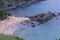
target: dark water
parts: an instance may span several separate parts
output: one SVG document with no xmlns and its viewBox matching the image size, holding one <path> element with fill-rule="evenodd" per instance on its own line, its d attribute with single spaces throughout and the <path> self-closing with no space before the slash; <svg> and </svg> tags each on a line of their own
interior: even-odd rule
<svg viewBox="0 0 60 40">
<path fill-rule="evenodd" d="M 54 18 L 46 23 L 35 27 L 36 28 L 29 27 L 29 26 L 24 29 L 23 29 L 21 32 L 19 28 L 13 33 L 18 34 L 16 35 L 20 36 L 24 37 L 25 40 L 55 40 L 59 38 L 60 38 L 60 17 L 56 17 L 59 19 Z M 46 1 L 36 4 L 30 6 L 22 9 L 19 9 L 11 12 L 14 13 L 15 16 L 31 16 L 45 12 L 43 13 L 45 13 L 49 11 L 56 12 L 60 12 L 60 0 L 46 0 Z M 22 25 L 22 27 L 23 27 L 23 26 Z"/>
</svg>

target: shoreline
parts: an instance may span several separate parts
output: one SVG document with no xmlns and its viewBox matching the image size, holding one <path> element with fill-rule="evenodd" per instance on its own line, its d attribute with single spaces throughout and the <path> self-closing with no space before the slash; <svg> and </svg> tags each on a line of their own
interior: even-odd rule
<svg viewBox="0 0 60 40">
<path fill-rule="evenodd" d="M 13 6 L 5 8 L 7 9 L 5 10 L 15 10 L 19 8 L 26 7 L 39 2 L 46 1 L 44 0 L 34 0 L 30 1 L 27 2 L 25 1 L 26 2 L 22 1 L 15 4 L 13 4 Z"/>
<path fill-rule="evenodd" d="M 0 33 L 7 34 L 12 34 L 17 28 L 18 27 L 17 24 L 18 23 L 22 22 L 26 20 L 31 20 L 28 18 L 22 17 L 18 17 L 10 16 L 9 18 L 0 22 Z"/>
</svg>

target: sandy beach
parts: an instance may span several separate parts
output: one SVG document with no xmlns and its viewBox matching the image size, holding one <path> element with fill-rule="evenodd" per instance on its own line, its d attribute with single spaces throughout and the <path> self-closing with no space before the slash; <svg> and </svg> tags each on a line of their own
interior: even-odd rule
<svg viewBox="0 0 60 40">
<path fill-rule="evenodd" d="M 1 21 L 0 22 L 0 33 L 7 34 L 12 34 L 17 28 L 17 27 L 16 23 L 25 21 L 26 20 L 31 20 L 29 18 L 21 17 L 19 17 L 9 16 L 8 19 Z M 15 27 L 15 25 L 16 25 L 16 26 Z"/>
</svg>

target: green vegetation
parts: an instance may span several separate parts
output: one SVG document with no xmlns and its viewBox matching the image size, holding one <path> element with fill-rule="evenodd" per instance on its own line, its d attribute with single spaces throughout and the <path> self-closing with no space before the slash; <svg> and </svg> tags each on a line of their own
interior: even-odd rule
<svg viewBox="0 0 60 40">
<path fill-rule="evenodd" d="M 10 6 L 12 6 L 21 2 L 24 2 L 35 1 L 35 0 L 0 0 L 0 8 L 6 8 Z M 44 1 L 42 0 L 36 0 L 38 1 Z"/>
<path fill-rule="evenodd" d="M 4 20 L 5 19 L 9 17 L 7 16 L 11 16 L 11 14 L 4 10 L 0 10 L 0 20 Z"/>
<path fill-rule="evenodd" d="M 30 0 L 0 0 L 0 7 L 2 5 L 13 4 L 18 3 L 16 2 L 27 1 L 25 2 L 30 1 L 32 0 Z"/>
<path fill-rule="evenodd" d="M 39 16 L 37 17 L 42 18 L 46 15 L 42 13 L 42 14 L 37 15 Z"/>
<path fill-rule="evenodd" d="M 23 39 L 16 36 L 8 35 L 0 34 L 0 40 L 23 40 Z"/>
</svg>

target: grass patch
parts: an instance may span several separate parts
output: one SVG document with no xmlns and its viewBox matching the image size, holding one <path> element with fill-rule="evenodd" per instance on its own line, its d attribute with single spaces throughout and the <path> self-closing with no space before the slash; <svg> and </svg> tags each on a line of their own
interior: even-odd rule
<svg viewBox="0 0 60 40">
<path fill-rule="evenodd" d="M 23 39 L 16 36 L 8 35 L 0 34 L 0 40 L 23 40 Z"/>
</svg>

